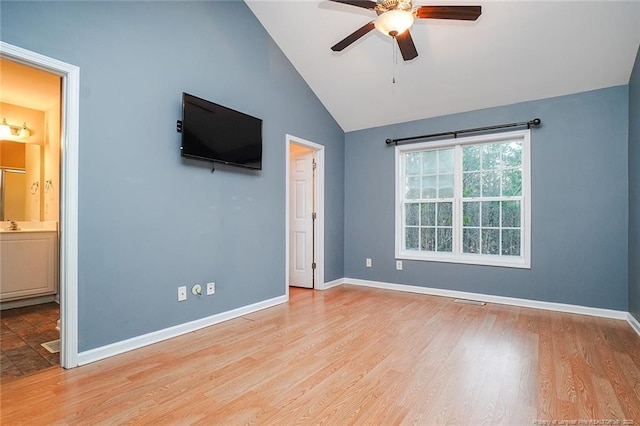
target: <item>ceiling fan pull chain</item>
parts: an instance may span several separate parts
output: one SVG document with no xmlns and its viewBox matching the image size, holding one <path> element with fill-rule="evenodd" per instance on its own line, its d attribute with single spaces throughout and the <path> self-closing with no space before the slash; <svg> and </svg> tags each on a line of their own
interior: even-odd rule
<svg viewBox="0 0 640 426">
<path fill-rule="evenodd" d="M 396 83 L 395 75 L 397 62 L 397 57 L 396 42 L 395 37 L 393 37 L 392 48 L 392 84 Z"/>
</svg>

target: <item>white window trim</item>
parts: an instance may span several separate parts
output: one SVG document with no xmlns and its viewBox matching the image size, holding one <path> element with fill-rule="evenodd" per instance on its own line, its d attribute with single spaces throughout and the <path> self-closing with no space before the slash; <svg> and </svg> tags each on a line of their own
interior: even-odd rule
<svg viewBox="0 0 640 426">
<path fill-rule="evenodd" d="M 395 257 L 399 259 L 467 264 L 531 269 L 531 180 L 530 129 L 515 131 L 428 142 L 395 146 Z M 522 218 L 521 229 L 522 235 L 521 256 L 462 254 L 458 243 L 462 241 L 462 227 L 459 222 L 461 218 L 460 214 L 454 215 L 454 234 L 453 253 L 419 252 L 403 249 L 403 214 L 402 210 L 404 183 L 403 185 L 404 167 L 402 153 L 414 151 L 486 143 L 507 141 L 508 140 L 522 140 Z M 454 211 L 460 211 L 462 207 L 460 173 L 458 169 L 460 163 L 456 149 L 453 154 L 457 156 L 454 163 L 454 189 L 457 199 L 454 203 Z"/>
</svg>

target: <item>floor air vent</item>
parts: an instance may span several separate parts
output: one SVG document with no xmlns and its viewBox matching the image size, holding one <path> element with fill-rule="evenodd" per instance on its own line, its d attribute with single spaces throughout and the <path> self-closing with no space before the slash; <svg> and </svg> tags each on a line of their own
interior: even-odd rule
<svg viewBox="0 0 640 426">
<path fill-rule="evenodd" d="M 457 303 L 469 304 L 474 305 L 483 306 L 487 303 L 483 302 L 474 300 L 462 299 L 455 299 L 454 301 Z"/>
</svg>

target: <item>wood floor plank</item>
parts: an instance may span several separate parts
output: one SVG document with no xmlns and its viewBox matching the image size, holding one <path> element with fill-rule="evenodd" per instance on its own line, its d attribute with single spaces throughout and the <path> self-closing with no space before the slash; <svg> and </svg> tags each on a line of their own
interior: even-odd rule
<svg viewBox="0 0 640 426">
<path fill-rule="evenodd" d="M 579 421 L 626 420 L 640 424 L 640 337 L 623 321 L 492 304 L 482 306 L 459 304 L 448 298 L 344 285 L 323 292 L 291 288 L 290 302 L 72 370 L 53 369 L 1 383 L 0 392 L 0 421 L 1 425 L 46 424 L 165 424 L 180 425 L 203 424 L 328 424 L 511 425 L 532 424 L 534 420 Z"/>
</svg>

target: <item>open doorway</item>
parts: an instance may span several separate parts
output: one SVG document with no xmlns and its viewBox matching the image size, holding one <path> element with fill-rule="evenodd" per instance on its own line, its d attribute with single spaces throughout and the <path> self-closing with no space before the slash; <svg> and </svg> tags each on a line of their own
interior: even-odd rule
<svg viewBox="0 0 640 426">
<path fill-rule="evenodd" d="M 1 350 L 3 362 L 1 374 L 2 379 L 25 376 L 49 367 L 59 365 L 60 339 L 59 279 L 60 179 L 61 147 L 62 79 L 59 75 L 5 58 L 0 58 L 0 192 L 0 284 L 0 302 L 3 340 Z"/>
<path fill-rule="evenodd" d="M 58 77 L 61 83 L 58 90 L 61 101 L 58 128 L 58 171 L 59 175 L 57 192 L 58 200 L 48 199 L 47 208 L 59 207 L 59 224 L 57 233 L 59 237 L 57 271 L 56 275 L 59 281 L 58 293 L 60 305 L 60 365 L 65 368 L 72 368 L 78 365 L 77 307 L 78 273 L 78 161 L 79 127 L 79 67 L 0 41 L 0 59 L 7 60 L 26 66 L 34 70 L 44 71 Z M 53 196 L 53 179 L 41 179 L 37 189 L 42 197 Z M 36 191 L 35 185 L 31 185 L 28 189 Z"/>
<path fill-rule="evenodd" d="M 286 142 L 287 165 L 286 174 L 286 292 L 288 296 L 289 286 L 322 290 L 324 282 L 324 146 L 293 136 L 287 135 Z"/>
</svg>

